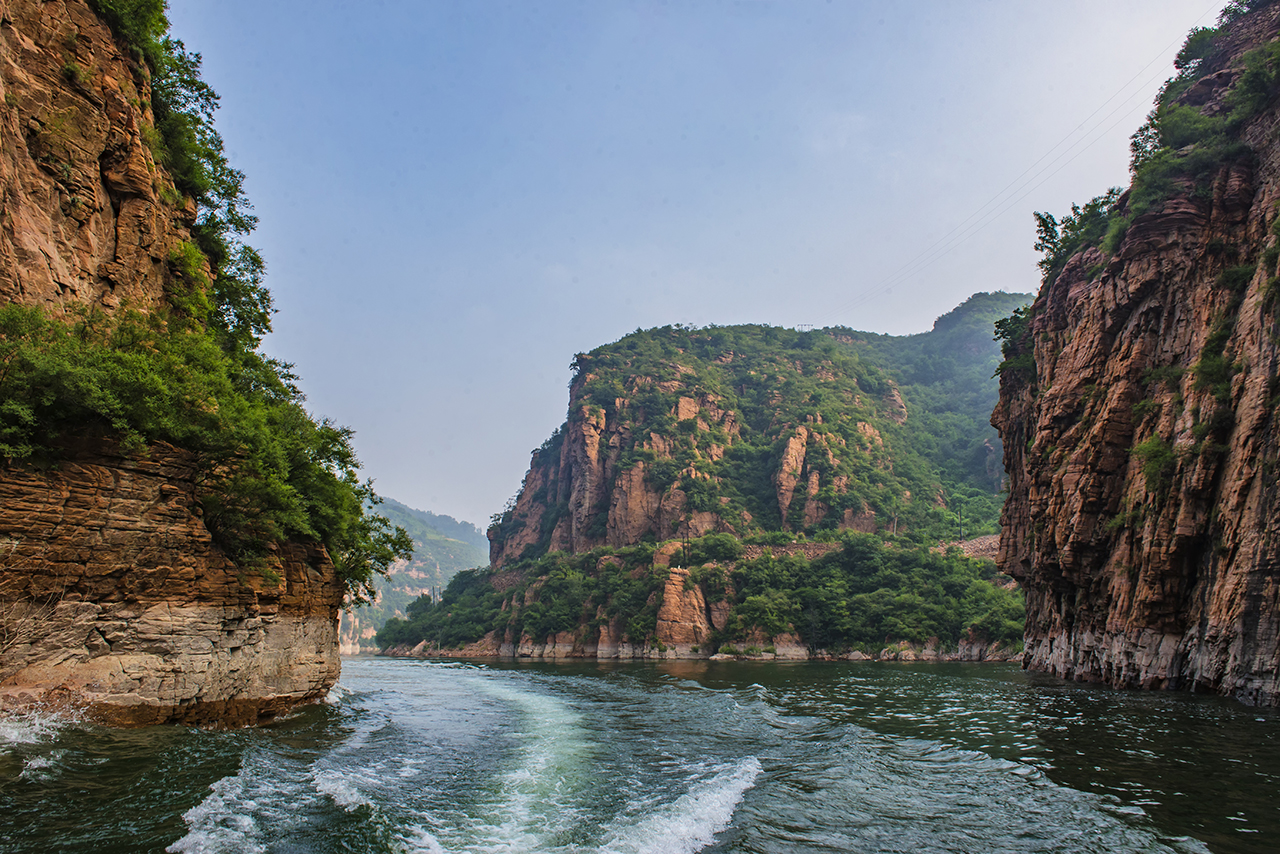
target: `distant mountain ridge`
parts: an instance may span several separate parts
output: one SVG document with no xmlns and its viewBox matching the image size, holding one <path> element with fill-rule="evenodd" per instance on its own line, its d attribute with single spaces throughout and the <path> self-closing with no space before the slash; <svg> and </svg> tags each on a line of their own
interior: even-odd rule
<svg viewBox="0 0 1280 854">
<path fill-rule="evenodd" d="M 488 549 L 488 541 L 483 531 L 472 523 L 458 520 L 450 516 L 438 514 L 410 507 L 394 499 L 384 498 L 377 510 L 395 524 L 404 527 L 411 536 L 416 538 L 414 531 L 417 522 L 424 525 L 423 538 L 428 539 L 442 538 L 456 540 L 475 547 L 483 551 Z"/>
<path fill-rule="evenodd" d="M 386 578 L 376 582 L 379 593 L 377 602 L 342 613 L 340 623 L 340 640 L 343 655 L 375 651 L 371 638 L 391 617 L 404 615 L 408 604 L 433 590 L 438 594 L 459 571 L 484 566 L 487 562 L 487 539 L 476 525 L 452 517 L 414 508 L 385 497 L 375 510 L 396 526 L 404 528 L 414 542 L 414 552 L 412 560 L 396 564 Z"/>
</svg>

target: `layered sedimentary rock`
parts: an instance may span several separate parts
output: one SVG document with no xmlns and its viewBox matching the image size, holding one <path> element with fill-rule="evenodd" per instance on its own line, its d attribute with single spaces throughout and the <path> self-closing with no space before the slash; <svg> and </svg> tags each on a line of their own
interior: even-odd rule
<svg viewBox="0 0 1280 854">
<path fill-rule="evenodd" d="M 1280 436 L 1277 421 L 1280 328 L 1277 324 L 1276 218 L 1280 195 L 1279 125 L 1274 98 L 1240 133 L 1256 155 L 1225 161 L 1199 192 L 1186 187 L 1134 220 L 1113 256 L 1093 248 L 1072 257 L 1035 300 L 1023 353 L 1034 353 L 1034 369 L 1007 371 L 993 422 L 1001 431 L 1010 481 L 999 562 L 1025 587 L 1027 607 L 1026 665 L 1068 677 L 1133 687 L 1203 689 L 1266 705 L 1280 702 Z M 1181 101 L 1210 116 L 1223 114 L 1228 89 L 1242 74 L 1244 51 L 1276 39 L 1280 9 L 1271 5 L 1235 23 Z"/>
<path fill-rule="evenodd" d="M 286 544 L 262 567 L 235 566 L 217 549 L 200 519 L 193 461 L 183 451 L 156 444 L 143 453 L 120 454 L 109 442 L 87 440 L 53 468 L 0 462 L 0 704 L 10 707 L 43 703 L 81 708 L 97 719 L 124 724 L 171 722 L 239 724 L 264 720 L 297 703 L 323 696 L 339 675 L 335 618 L 343 589 L 323 548 Z M 146 142 L 155 135 L 147 71 L 119 44 L 105 24 L 81 0 L 0 0 L 0 302 L 40 306 L 55 318 L 89 308 L 110 312 L 128 307 L 144 311 L 165 306 L 175 250 L 188 241 L 197 206 L 177 193 Z"/>
<path fill-rule="evenodd" d="M 339 675 L 336 621 L 342 590 L 326 552 L 318 547 L 286 543 L 266 565 L 251 570 L 234 565 L 212 542 L 195 500 L 195 465 L 190 455 L 166 445 L 153 445 L 146 454 L 122 454 L 106 444 L 74 452 L 52 471 L 26 467 L 0 469 L 0 695 L 0 707 L 43 705 L 74 708 L 112 724 L 139 725 L 167 722 L 234 725 L 264 721 L 299 703 L 324 696 Z"/>
</svg>

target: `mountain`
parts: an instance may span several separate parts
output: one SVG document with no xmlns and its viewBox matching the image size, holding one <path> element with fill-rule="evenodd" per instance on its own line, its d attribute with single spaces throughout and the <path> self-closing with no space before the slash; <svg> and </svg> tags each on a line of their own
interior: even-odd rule
<svg viewBox="0 0 1280 854">
<path fill-rule="evenodd" d="M 413 556 L 391 566 L 385 578 L 376 582 L 378 593 L 373 602 L 353 607 L 340 615 L 339 632 L 342 654 L 374 652 L 378 649 L 371 640 L 389 618 L 405 616 L 407 606 L 422 595 L 440 594 L 451 579 L 462 570 L 484 566 L 487 562 L 487 539 L 475 525 L 446 516 L 415 509 L 386 497 L 374 509 L 394 525 L 406 531 L 413 542 Z"/>
<path fill-rule="evenodd" d="M 907 537 L 918 543 L 995 530 L 1001 484 L 998 439 L 987 422 L 998 391 L 993 375 L 1001 355 L 992 338 L 992 322 L 1030 299 L 1025 294 L 979 294 L 939 320 L 931 332 L 897 338 L 841 328 L 801 331 L 764 326 L 666 327 L 638 332 L 574 358 L 567 422 L 534 453 L 520 492 L 489 532 L 492 566 L 550 551 L 577 553 L 603 545 L 617 548 L 679 536 L 726 532 L 740 538 L 767 531 L 806 532 L 848 529 Z"/>
<path fill-rule="evenodd" d="M 998 440 L 988 421 L 998 392 L 994 322 L 1028 301 L 1027 294 L 977 294 L 919 335 L 894 337 L 835 327 L 810 332 L 756 325 L 642 330 L 573 359 L 568 420 L 534 453 L 521 490 L 489 530 L 491 568 L 457 575 L 438 603 L 421 598 L 377 634 L 378 646 L 405 652 L 463 647 L 470 654 L 611 657 L 705 657 L 724 647 L 792 657 L 882 654 L 887 640 L 945 647 L 964 657 L 986 657 L 993 643 L 1015 644 L 1021 632 L 1019 595 L 998 580 L 992 563 L 935 551 L 941 541 L 996 532 L 1002 482 Z"/>
<path fill-rule="evenodd" d="M 1179 72 L 1165 87 L 1148 121 L 1134 137 L 1134 179 L 1129 189 L 1107 193 L 1061 219 L 1038 213 L 1044 283 L 1031 308 L 1001 323 L 1004 348 L 1000 402 L 993 418 L 1003 437 L 1010 489 L 1002 526 L 1001 565 L 1023 584 L 1027 596 L 1026 665 L 1065 677 L 1131 687 L 1186 689 L 1226 694 L 1251 703 L 1280 704 L 1280 425 L 1276 421 L 1280 398 L 1280 216 L 1280 4 L 1252 2 L 1229 5 L 1217 28 L 1193 30 L 1175 62 Z"/>
<path fill-rule="evenodd" d="M 389 519 L 392 523 L 405 529 L 414 540 L 447 540 L 462 543 L 482 552 L 487 551 L 488 541 L 483 531 L 471 523 L 457 520 L 450 516 L 438 514 L 409 507 L 391 498 L 384 497 L 375 510 Z M 484 564 L 482 560 L 468 565 L 477 566 Z"/>
<path fill-rule="evenodd" d="M 63 709 L 114 724 L 240 725 L 270 720 L 294 706 L 323 698 L 340 674 L 336 615 L 345 595 L 364 593 L 380 569 L 408 550 L 407 538 L 363 513 L 371 494 L 358 476 L 349 432 L 307 412 L 290 368 L 258 349 L 273 314 L 261 256 L 245 242 L 254 225 L 241 174 L 229 165 L 212 119 L 218 97 L 200 78 L 200 57 L 169 36 L 164 2 L 8 0 L 0 11 L 0 187 L 0 507 L 0 708 Z"/>
</svg>

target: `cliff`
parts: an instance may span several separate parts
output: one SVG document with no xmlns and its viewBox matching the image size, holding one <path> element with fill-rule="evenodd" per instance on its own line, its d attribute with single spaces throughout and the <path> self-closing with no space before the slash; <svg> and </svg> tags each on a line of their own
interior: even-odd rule
<svg viewBox="0 0 1280 854">
<path fill-rule="evenodd" d="M 112 29 L 82 0 L 0 0 L 0 364 L 0 666 L 0 707 L 67 706 L 112 724 L 256 723 L 325 694 L 338 677 L 337 611 L 346 590 L 359 588 L 376 566 L 350 564 L 345 554 L 369 554 L 317 523 L 324 513 L 345 525 L 369 494 L 355 483 L 347 434 L 310 419 L 277 369 L 255 351 L 271 314 L 259 257 L 238 239 L 254 225 L 209 119 L 217 98 L 198 79 L 198 57 L 165 53 L 163 6 L 129 5 Z M 149 64 L 158 56 L 170 63 L 164 98 Z M 188 155 L 184 173 L 163 165 Z"/>
<path fill-rule="evenodd" d="M 157 164 L 143 134 L 155 126 L 150 109 L 149 75 L 122 48 L 109 28 L 82 2 L 40 2 L 36 0 L 0 0 L 0 187 L 4 190 L 0 213 L 0 301 L 45 306 L 59 312 L 70 305 L 96 305 L 109 311 L 125 303 L 142 310 L 162 305 L 170 275 L 168 259 L 178 244 L 190 239 L 189 227 L 196 218 L 195 204 L 167 204 L 161 198 L 177 199 L 172 180 Z"/>
<path fill-rule="evenodd" d="M 1276 137 L 1280 7 L 1253 2 L 1255 10 L 1206 37 L 1194 35 L 1179 58 L 1181 73 L 1170 85 L 1136 145 L 1135 185 L 1119 199 L 1077 211 L 1061 238 L 1094 230 L 1094 238 L 1046 260 L 1047 281 L 1027 315 L 1010 320 L 999 406 L 991 419 L 1000 430 L 1011 488 L 1002 519 L 1001 566 L 1020 581 L 1027 595 L 1026 666 L 1069 678 L 1142 688 L 1178 688 L 1221 693 L 1260 705 L 1280 703 L 1280 493 L 1277 489 L 1280 437 L 1276 425 L 1280 329 L 1277 325 L 1277 207 L 1280 202 L 1280 140 Z M 1060 235 L 1042 220 L 1042 242 L 1053 245 Z"/>
<path fill-rule="evenodd" d="M 102 722 L 131 726 L 165 723 L 240 725 L 263 722 L 301 702 L 323 697 L 339 674 L 336 622 L 343 591 L 325 549 L 292 542 L 281 546 L 265 572 L 235 566 L 212 541 L 199 515 L 191 453 L 156 444 L 144 455 L 122 454 L 106 443 L 71 452 L 55 470 L 14 467 L 0 470 L 0 708 L 38 706 L 77 709 Z"/>
<path fill-rule="evenodd" d="M 997 438 L 985 422 L 998 393 L 992 374 L 1000 356 L 991 338 L 991 322 L 1028 298 L 1022 295 L 980 294 L 938 321 L 931 333 L 896 338 L 836 328 L 804 332 L 760 326 L 690 328 L 666 327 L 636 333 L 575 358 L 567 421 L 534 455 L 519 493 L 489 531 L 492 566 L 553 551 L 578 553 L 600 546 L 620 548 L 643 542 L 724 532 L 740 538 L 764 531 L 809 532 L 833 530 L 911 534 L 923 542 L 947 538 L 987 523 L 994 533 L 1001 479 Z"/>
</svg>

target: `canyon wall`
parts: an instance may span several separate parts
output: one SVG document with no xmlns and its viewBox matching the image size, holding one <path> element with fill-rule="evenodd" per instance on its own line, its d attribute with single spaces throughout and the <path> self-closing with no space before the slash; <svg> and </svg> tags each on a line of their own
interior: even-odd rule
<svg viewBox="0 0 1280 854">
<path fill-rule="evenodd" d="M 327 554 L 319 547 L 285 543 L 267 564 L 253 569 L 234 565 L 212 542 L 195 499 L 195 464 L 188 453 L 158 443 L 143 454 L 122 454 L 108 443 L 91 443 L 48 471 L 25 466 L 0 469 L 0 707 L 65 706 L 111 724 L 140 725 L 168 722 L 234 725 L 263 722 L 301 702 L 323 697 L 339 675 L 336 620 L 342 592 Z"/>
<path fill-rule="evenodd" d="M 1027 335 L 1011 342 L 994 422 L 1003 437 L 1010 496 L 1004 511 L 1000 563 L 1026 590 L 1026 666 L 1065 677 L 1131 687 L 1187 689 L 1225 694 L 1253 703 L 1273 705 L 1280 701 L 1280 444 L 1276 420 L 1280 389 L 1280 329 L 1277 325 L 1277 207 L 1280 203 L 1280 120 L 1274 96 L 1237 131 L 1253 154 L 1232 154 L 1203 178 L 1180 180 L 1170 197 L 1136 216 L 1112 254 L 1095 247 L 1077 253 L 1046 284 L 1031 307 Z M 1212 118 L 1230 110 L 1229 92 L 1245 72 L 1245 51 L 1273 42 L 1280 27 L 1280 8 L 1269 5 L 1228 26 L 1177 102 Z"/>
<path fill-rule="evenodd" d="M 322 698 L 338 677 L 337 613 L 343 589 L 326 552 L 318 546 L 285 543 L 262 567 L 235 566 L 213 543 L 200 517 L 194 461 L 185 451 L 156 443 L 141 452 L 122 453 L 108 440 L 83 438 L 50 466 L 0 461 L 0 707 L 73 707 L 108 723 L 136 725 L 164 722 L 239 724 L 266 720 L 299 702 Z M 147 71 L 81 0 L 0 0 L 0 302 L 39 306 L 55 317 L 89 307 L 110 313 L 126 306 L 144 311 L 165 306 L 174 275 L 171 260 L 195 221 L 196 205 L 178 193 L 147 142 L 155 133 Z"/>
<path fill-rule="evenodd" d="M 197 213 L 194 203 L 180 200 L 171 180 L 157 164 L 144 135 L 155 127 L 149 104 L 149 78 L 144 68 L 124 53 L 108 27 L 81 1 L 43 2 L 36 0 L 0 0 L 0 257 L 0 301 L 43 306 L 57 312 L 74 305 L 94 305 L 109 311 L 124 304 L 144 311 L 164 301 L 170 252 L 185 239 Z"/>
</svg>

